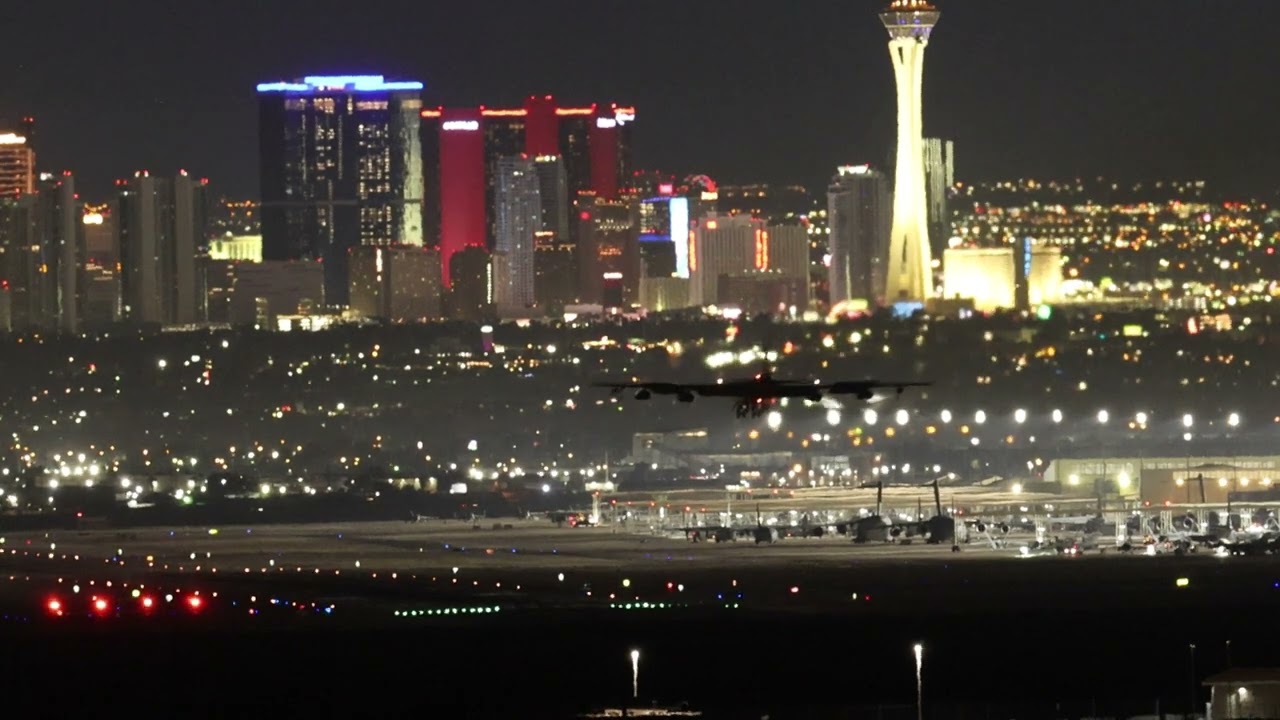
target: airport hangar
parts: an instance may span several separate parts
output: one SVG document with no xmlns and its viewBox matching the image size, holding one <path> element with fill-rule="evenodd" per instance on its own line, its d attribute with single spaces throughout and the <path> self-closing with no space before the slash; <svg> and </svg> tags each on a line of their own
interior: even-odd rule
<svg viewBox="0 0 1280 720">
<path fill-rule="evenodd" d="M 1044 483 L 1059 486 L 1061 494 L 1069 496 L 1118 498 L 1148 506 L 1207 504 L 1224 505 L 1231 501 L 1280 501 L 1280 456 L 1185 456 L 1181 457 L 1124 457 L 1056 459 L 1049 463 L 1044 475 Z"/>
</svg>

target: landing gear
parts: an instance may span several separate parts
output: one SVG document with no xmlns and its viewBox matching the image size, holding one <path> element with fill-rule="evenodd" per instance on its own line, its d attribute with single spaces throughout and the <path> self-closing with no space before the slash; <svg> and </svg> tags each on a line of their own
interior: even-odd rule
<svg viewBox="0 0 1280 720">
<path fill-rule="evenodd" d="M 765 415 L 771 407 L 771 403 L 763 399 L 753 399 L 750 398 L 741 400 L 735 404 L 735 414 L 738 419 L 744 419 L 748 418 L 757 419 Z"/>
</svg>

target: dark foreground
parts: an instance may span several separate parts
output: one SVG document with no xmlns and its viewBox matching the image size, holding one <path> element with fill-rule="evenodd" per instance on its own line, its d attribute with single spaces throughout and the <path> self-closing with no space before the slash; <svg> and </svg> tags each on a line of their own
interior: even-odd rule
<svg viewBox="0 0 1280 720">
<path fill-rule="evenodd" d="M 804 569 L 802 583 L 832 600 L 852 587 L 877 589 L 871 602 L 771 602 L 728 609 L 714 602 L 645 613 L 558 602 L 511 604 L 499 614 L 442 619 L 387 619 L 388 613 L 250 621 L 230 612 L 152 622 L 137 620 L 54 622 L 33 612 L 28 620 L 0 625 L 0 691 L 15 717 L 60 716 L 123 711 L 186 717 L 329 717 L 566 718 L 590 708 L 627 702 L 631 691 L 630 649 L 641 649 L 640 697 L 690 702 L 713 718 L 909 718 L 915 716 L 915 670 L 911 645 L 923 642 L 925 716 L 932 718 L 1025 718 L 1112 717 L 1186 711 L 1196 681 L 1228 664 L 1243 665 L 1280 665 L 1280 558 L 1232 559 L 1198 558 L 1086 558 L 1077 560 L 932 562 Z M 798 569 L 762 568 L 738 579 L 744 587 L 785 585 Z M 268 579 L 277 590 L 288 589 L 289 579 Z M 636 586 L 657 581 L 636 575 Z"/>
</svg>

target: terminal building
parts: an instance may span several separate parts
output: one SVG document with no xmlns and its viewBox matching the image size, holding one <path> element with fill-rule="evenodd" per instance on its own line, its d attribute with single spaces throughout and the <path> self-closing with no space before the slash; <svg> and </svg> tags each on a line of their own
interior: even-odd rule
<svg viewBox="0 0 1280 720">
<path fill-rule="evenodd" d="M 1091 497 L 1101 494 L 1151 506 L 1195 504 L 1226 504 L 1230 501 L 1269 500 L 1272 493 L 1280 500 L 1280 492 L 1275 492 L 1275 483 L 1280 480 L 1280 456 L 1186 456 L 1182 457 L 1131 457 L 1056 459 L 1050 462 L 1044 476 L 1045 482 L 1059 485 L 1063 494 Z"/>
<path fill-rule="evenodd" d="M 1211 689 L 1211 699 L 1206 709 L 1206 720 L 1231 720 L 1244 719 L 1257 720 L 1280 719 L 1280 670 L 1267 668 L 1232 668 L 1207 678 L 1203 684 Z"/>
</svg>

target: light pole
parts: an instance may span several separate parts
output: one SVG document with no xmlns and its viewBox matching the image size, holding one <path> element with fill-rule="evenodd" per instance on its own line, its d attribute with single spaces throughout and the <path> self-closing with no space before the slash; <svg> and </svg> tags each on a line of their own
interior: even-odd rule
<svg viewBox="0 0 1280 720">
<path fill-rule="evenodd" d="M 640 654 L 639 650 L 634 649 L 630 651 L 630 658 L 632 666 L 633 683 L 633 699 L 638 699 L 638 670 Z"/>
<path fill-rule="evenodd" d="M 917 700 L 917 720 L 923 720 L 922 689 L 922 670 L 923 648 L 922 644 L 916 643 L 913 648 L 915 660 L 916 674 Z"/>
<path fill-rule="evenodd" d="M 1194 643 L 1189 644 L 1189 682 L 1188 691 L 1189 706 L 1188 715 L 1195 718 L 1196 712 L 1196 698 L 1197 694 L 1196 687 L 1195 653 L 1196 647 Z"/>
</svg>

